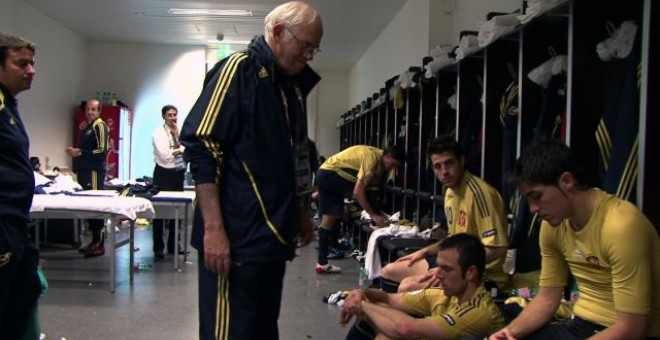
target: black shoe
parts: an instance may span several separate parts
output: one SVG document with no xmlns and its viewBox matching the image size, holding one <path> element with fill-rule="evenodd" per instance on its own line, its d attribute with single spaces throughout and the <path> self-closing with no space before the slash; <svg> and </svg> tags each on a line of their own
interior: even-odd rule
<svg viewBox="0 0 660 340">
<path fill-rule="evenodd" d="M 160 251 L 154 251 L 154 257 L 157 259 L 164 259 L 165 257 L 165 255 L 162 250 Z"/>
</svg>

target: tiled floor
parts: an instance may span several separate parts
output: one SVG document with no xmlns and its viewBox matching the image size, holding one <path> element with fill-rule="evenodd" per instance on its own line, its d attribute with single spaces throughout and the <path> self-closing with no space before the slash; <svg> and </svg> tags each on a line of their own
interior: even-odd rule
<svg viewBox="0 0 660 340">
<path fill-rule="evenodd" d="M 136 254 L 136 260 L 145 265 L 152 265 L 150 269 L 136 274 L 132 286 L 128 280 L 128 246 L 117 249 L 117 273 L 118 285 L 114 294 L 109 292 L 109 255 L 91 259 L 85 259 L 73 249 L 66 247 L 42 249 L 42 257 L 46 258 L 45 272 L 50 282 L 50 289 L 40 303 L 40 314 L 42 330 L 48 340 L 154 339 L 177 340 L 197 339 L 197 253 L 193 250 L 190 255 L 188 263 L 183 263 L 181 272 L 174 272 L 172 256 L 155 262 L 151 250 L 151 228 L 136 229 L 136 247 L 141 249 Z M 357 287 L 358 263 L 351 258 L 332 262 L 343 268 L 343 274 L 319 276 L 313 271 L 316 260 L 315 242 L 299 250 L 301 255 L 288 265 L 280 321 L 280 339 L 344 339 L 347 330 L 338 325 L 339 307 L 323 303 L 321 298 L 328 293 Z"/>
</svg>

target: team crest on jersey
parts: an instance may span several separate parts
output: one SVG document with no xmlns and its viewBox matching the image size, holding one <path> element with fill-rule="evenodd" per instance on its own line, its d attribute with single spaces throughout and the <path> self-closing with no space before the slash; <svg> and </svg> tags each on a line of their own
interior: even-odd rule
<svg viewBox="0 0 660 340">
<path fill-rule="evenodd" d="M 586 259 L 590 266 L 591 266 L 596 269 L 601 269 L 598 258 L 595 256 L 590 256 L 586 258 Z"/>
<path fill-rule="evenodd" d="M 456 322 L 455 321 L 452 317 L 447 314 L 442 314 L 444 315 L 441 315 L 447 322 L 450 326 L 454 326 Z"/>
<path fill-rule="evenodd" d="M 11 252 L 8 252 L 4 254 L 0 254 L 0 267 L 2 267 L 6 265 L 10 262 L 12 254 Z"/>
<path fill-rule="evenodd" d="M 459 227 L 461 231 L 465 231 L 467 228 L 467 215 L 464 210 L 463 212 L 462 209 L 459 213 L 458 222 L 458 227 Z"/>
<path fill-rule="evenodd" d="M 258 77 L 261 78 L 267 78 L 269 75 L 266 69 L 262 66 L 258 73 Z"/>
</svg>

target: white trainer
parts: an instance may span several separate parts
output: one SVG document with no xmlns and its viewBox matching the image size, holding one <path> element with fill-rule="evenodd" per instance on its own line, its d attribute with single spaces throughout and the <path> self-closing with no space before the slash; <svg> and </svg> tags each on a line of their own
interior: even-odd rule
<svg viewBox="0 0 660 340">
<path fill-rule="evenodd" d="M 329 264 L 324 265 L 316 264 L 316 273 L 319 274 L 330 274 L 339 273 L 341 272 L 341 268 L 337 266 L 332 265 L 328 263 Z"/>
</svg>

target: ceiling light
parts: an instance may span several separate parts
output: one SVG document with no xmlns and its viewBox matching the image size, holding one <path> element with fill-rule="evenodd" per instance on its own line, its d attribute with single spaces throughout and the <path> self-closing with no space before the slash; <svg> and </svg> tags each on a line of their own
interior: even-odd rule
<svg viewBox="0 0 660 340">
<path fill-rule="evenodd" d="M 253 16 L 252 11 L 247 10 L 227 9 L 224 10 L 220 9 L 192 9 L 182 8 L 169 8 L 167 12 L 171 15 L 184 16 L 220 16 L 245 17 L 249 17 Z"/>
</svg>

